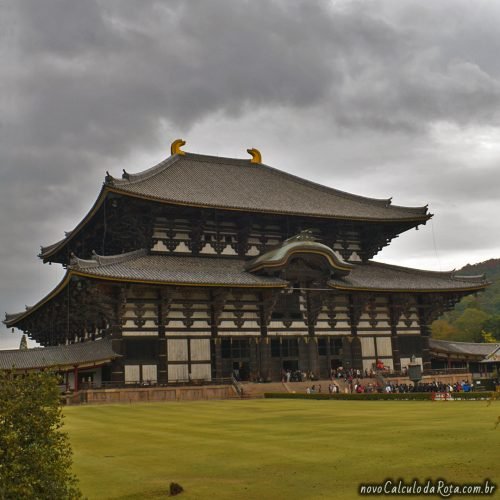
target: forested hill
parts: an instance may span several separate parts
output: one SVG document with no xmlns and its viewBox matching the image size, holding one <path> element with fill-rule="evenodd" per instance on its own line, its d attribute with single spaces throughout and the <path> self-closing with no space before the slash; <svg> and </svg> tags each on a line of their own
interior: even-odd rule
<svg viewBox="0 0 500 500">
<path fill-rule="evenodd" d="M 470 342 L 500 342 L 500 259 L 491 259 L 487 261 L 475 264 L 469 264 L 460 269 L 456 274 L 471 275 L 485 274 L 487 278 L 492 284 L 483 292 L 464 298 L 455 306 L 454 310 L 445 314 L 432 324 L 432 337 L 441 339 Z"/>
</svg>

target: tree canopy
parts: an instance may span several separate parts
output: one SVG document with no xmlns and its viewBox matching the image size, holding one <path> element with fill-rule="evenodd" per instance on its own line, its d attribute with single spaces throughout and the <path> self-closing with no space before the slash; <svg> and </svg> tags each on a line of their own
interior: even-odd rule
<svg viewBox="0 0 500 500">
<path fill-rule="evenodd" d="M 484 292 L 463 298 L 452 311 L 447 312 L 432 324 L 432 337 L 439 339 L 468 342 L 500 342 L 500 259 L 492 259 L 478 264 L 467 265 L 458 272 L 465 275 L 485 274 L 487 279 L 492 283 Z"/>
<path fill-rule="evenodd" d="M 42 500 L 57 500 L 81 498 L 76 478 L 71 472 L 72 454 L 68 438 L 61 428 L 63 424 L 56 375 L 46 372 L 37 372 L 17 376 L 11 373 L 0 372 L 0 498 L 7 500 L 33 499 Z"/>
</svg>

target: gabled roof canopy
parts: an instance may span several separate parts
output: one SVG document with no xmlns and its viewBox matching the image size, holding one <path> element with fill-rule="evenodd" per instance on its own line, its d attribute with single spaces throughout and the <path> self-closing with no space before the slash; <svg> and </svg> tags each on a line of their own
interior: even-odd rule
<svg viewBox="0 0 500 500">
<path fill-rule="evenodd" d="M 249 262 L 246 266 L 247 271 L 254 273 L 274 273 L 287 267 L 294 258 L 301 258 L 307 261 L 316 260 L 316 264 L 309 262 L 312 264 L 323 269 L 327 277 L 335 275 L 340 276 L 348 275 L 353 266 L 346 262 L 329 247 L 315 240 L 310 231 L 303 231 L 298 235 L 286 240 L 278 247 L 265 253 Z"/>
</svg>

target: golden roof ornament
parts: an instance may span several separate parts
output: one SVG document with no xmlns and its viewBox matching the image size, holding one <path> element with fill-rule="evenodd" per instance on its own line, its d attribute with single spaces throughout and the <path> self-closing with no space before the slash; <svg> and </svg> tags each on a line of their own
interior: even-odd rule
<svg viewBox="0 0 500 500">
<path fill-rule="evenodd" d="M 250 148 L 252 149 L 247 149 L 247 151 L 252 157 L 250 161 L 252 163 L 258 164 L 262 163 L 262 156 L 259 150 L 255 149 L 256 148 Z"/>
<path fill-rule="evenodd" d="M 171 144 L 171 155 L 185 155 L 185 152 L 180 149 L 180 148 L 186 144 L 186 141 L 185 141 L 181 139 L 175 139 Z"/>
</svg>

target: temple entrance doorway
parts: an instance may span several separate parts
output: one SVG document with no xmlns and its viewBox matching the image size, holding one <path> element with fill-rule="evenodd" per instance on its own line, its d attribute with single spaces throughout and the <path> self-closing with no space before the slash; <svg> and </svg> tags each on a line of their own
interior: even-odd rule
<svg viewBox="0 0 500 500">
<path fill-rule="evenodd" d="M 342 360 L 338 358 L 334 359 L 331 359 L 331 369 L 335 369 L 336 370 L 340 367 L 342 366 Z"/>
<path fill-rule="evenodd" d="M 284 371 L 291 370 L 289 371 L 294 372 L 298 370 L 299 369 L 298 360 L 284 360 L 282 366 Z"/>
</svg>

